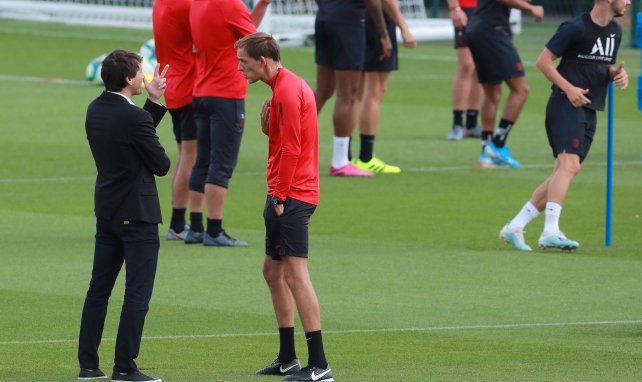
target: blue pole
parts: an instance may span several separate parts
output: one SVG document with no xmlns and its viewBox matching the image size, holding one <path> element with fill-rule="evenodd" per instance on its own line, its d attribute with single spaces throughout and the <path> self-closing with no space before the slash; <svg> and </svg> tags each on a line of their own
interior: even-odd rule
<svg viewBox="0 0 642 382">
<path fill-rule="evenodd" d="M 638 12 L 636 16 L 637 16 L 637 44 L 641 49 L 641 56 L 642 54 L 642 12 Z M 642 111 L 642 60 L 641 63 L 641 72 L 638 78 L 637 104 L 640 111 Z"/>
<path fill-rule="evenodd" d="M 614 119 L 614 85 L 611 81 L 608 86 L 608 109 L 607 116 L 608 120 L 607 141 L 607 168 L 606 191 L 606 219 L 605 240 L 605 244 L 608 248 L 612 243 L 612 199 L 613 177 L 613 141 Z"/>
</svg>

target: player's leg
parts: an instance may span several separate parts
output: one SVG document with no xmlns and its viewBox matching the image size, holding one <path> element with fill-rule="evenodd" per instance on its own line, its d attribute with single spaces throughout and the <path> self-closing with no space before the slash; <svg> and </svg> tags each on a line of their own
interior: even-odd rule
<svg viewBox="0 0 642 382">
<path fill-rule="evenodd" d="M 561 153 L 557 155 L 556 164 L 556 168 L 548 182 L 547 197 L 547 201 L 545 207 L 545 222 L 544 229 L 538 242 L 541 247 L 545 248 L 576 249 L 580 245 L 575 241 L 569 240 L 559 228 L 559 221 L 562 211 L 562 207 L 573 179 L 580 170 L 580 158 L 577 154 Z"/>
<path fill-rule="evenodd" d="M 283 256 L 283 261 L 285 269 L 285 277 L 294 298 L 297 308 L 305 333 L 309 356 L 308 361 L 308 365 L 299 372 L 285 378 L 284 381 L 316 380 L 310 376 L 323 376 L 317 380 L 328 381 L 333 381 L 332 371 L 329 366 L 325 355 L 321 330 L 320 311 L 318 300 L 311 281 L 309 275 L 307 258 L 292 256 Z"/>
<path fill-rule="evenodd" d="M 316 88 L 314 92 L 317 109 L 317 113 L 320 113 L 327 100 L 331 98 L 334 93 L 335 89 L 335 78 L 334 69 L 330 67 L 322 65 L 317 65 L 317 75 Z"/>
<path fill-rule="evenodd" d="M 575 249 L 579 247 L 579 243 L 568 239 L 559 228 L 559 219 L 562 211 L 562 207 L 573 179 L 581 169 L 581 163 L 588 154 L 592 143 L 595 130 L 595 111 L 573 107 L 564 94 L 554 92 L 548 102 L 546 116 L 546 129 L 548 139 L 556 159 L 556 167 L 548 183 L 545 208 L 546 216 L 544 229 L 539 241 L 540 246 L 546 248 Z"/>
<path fill-rule="evenodd" d="M 245 100 L 210 97 L 209 101 L 210 115 L 210 162 L 205 187 L 205 197 L 207 205 L 207 225 L 203 239 L 203 244 L 207 246 L 220 246 L 241 247 L 248 246 L 246 242 L 238 240 L 226 233 L 223 227 L 224 208 L 227 196 L 229 183 L 238 160 L 238 156 L 243 132 L 245 113 Z"/>
<path fill-rule="evenodd" d="M 325 356 L 321 331 L 320 309 L 317 297 L 309 275 L 308 266 L 309 239 L 308 228 L 310 219 L 315 210 L 316 206 L 295 199 L 287 198 L 284 205 L 284 212 L 278 219 L 278 226 L 281 233 L 281 239 L 279 251 L 283 269 L 283 275 L 294 300 L 305 333 L 308 350 L 308 365 L 297 373 L 288 376 L 283 380 L 306 381 L 314 380 L 321 381 L 333 381 L 332 373 Z M 264 215 L 269 216 L 269 211 Z"/>
<path fill-rule="evenodd" d="M 364 72 L 363 94 L 361 97 L 361 103 L 359 123 L 360 135 L 360 151 L 359 156 L 356 161 L 356 165 L 359 169 L 375 173 L 395 174 L 401 171 L 399 167 L 390 165 L 385 162 L 374 155 L 374 148 L 375 140 L 380 119 L 381 105 L 387 89 L 387 83 L 390 73 L 389 71 L 380 71 L 376 72 Z"/>
<path fill-rule="evenodd" d="M 205 186 L 210 160 L 210 138 L 209 115 L 205 107 L 205 97 L 195 97 L 193 101 L 193 108 L 194 120 L 196 127 L 196 158 L 190 174 L 189 184 L 190 228 L 184 240 L 185 244 L 195 244 L 202 243 L 204 234 L 203 217 L 203 209 L 205 198 L 204 194 Z"/>
<path fill-rule="evenodd" d="M 505 144 L 508 134 L 512 128 L 525 102 L 528 92 L 528 85 L 524 76 L 523 66 L 520 58 L 511 40 L 510 31 L 499 28 L 495 28 L 488 31 L 485 47 L 484 55 L 486 66 L 482 69 L 488 72 L 483 73 L 481 66 L 477 64 L 478 74 L 482 83 L 500 84 L 506 81 L 510 90 L 505 109 L 491 142 L 486 147 L 485 152 L 489 157 L 510 167 L 518 167 L 522 165 L 510 153 L 509 149 Z M 482 110 L 482 120 L 485 114 Z"/>
<path fill-rule="evenodd" d="M 332 176 L 356 176 L 365 177 L 372 176 L 373 173 L 361 170 L 349 162 L 349 142 L 357 122 L 359 113 L 358 102 L 359 89 L 361 85 L 362 72 L 358 70 L 335 70 L 336 86 L 336 96 L 333 114 L 334 135 L 333 140 L 333 151 L 332 162 L 329 174 Z"/>
<path fill-rule="evenodd" d="M 295 307 L 293 298 L 284 276 L 283 262 L 281 261 L 280 250 L 283 241 L 281 231 L 280 219 L 276 214 L 272 201 L 272 197 L 267 195 L 263 213 L 266 231 L 265 250 L 266 255 L 263 264 L 263 275 L 269 289 L 279 331 L 279 350 L 277 359 L 267 366 L 257 372 L 257 374 L 270 375 L 288 375 L 300 371 L 300 364 L 296 356 L 294 336 L 294 328 L 295 322 L 294 311 Z"/>
<path fill-rule="evenodd" d="M 481 141 L 481 153 L 479 161 L 479 166 L 486 168 L 498 167 L 499 162 L 486 154 L 486 147 L 491 143 L 493 131 L 493 127 L 495 123 L 496 115 L 501 98 L 502 92 L 502 88 L 501 84 L 481 83 L 484 94 L 481 110 L 481 120 L 482 124 Z"/>
<path fill-rule="evenodd" d="M 466 122 L 464 136 L 474 138 L 481 138 L 481 127 L 478 121 L 483 94 L 483 90 L 481 85 L 478 81 L 477 75 L 477 71 L 474 69 L 470 79 L 470 89 L 466 113 Z M 474 64 L 468 48 L 468 55 L 472 64 Z"/>
<path fill-rule="evenodd" d="M 170 110 L 172 117 L 174 128 L 174 132 L 178 145 L 178 158 L 172 178 L 172 214 L 168 231 L 166 237 L 167 240 L 184 240 L 190 227 L 185 222 L 185 213 L 189 198 L 189 180 L 192 168 L 194 164 L 196 156 L 196 129 L 191 104 L 182 108 Z"/>
<path fill-rule="evenodd" d="M 468 100 L 473 84 L 473 80 L 477 78 L 473 76 L 475 68 L 474 63 L 470 54 L 470 50 L 465 46 L 456 49 L 457 63 L 455 75 L 452 82 L 452 98 L 453 122 L 451 131 L 447 139 L 455 141 L 463 139 L 464 134 L 464 113 L 468 105 Z"/>
</svg>

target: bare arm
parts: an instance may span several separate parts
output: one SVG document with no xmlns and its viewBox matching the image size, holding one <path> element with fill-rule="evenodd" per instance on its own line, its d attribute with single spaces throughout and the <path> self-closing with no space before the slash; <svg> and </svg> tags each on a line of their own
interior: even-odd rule
<svg viewBox="0 0 642 382">
<path fill-rule="evenodd" d="M 610 65 L 609 70 L 610 77 L 616 86 L 619 86 L 622 90 L 628 87 L 628 74 L 624 68 L 624 61 L 621 61 L 619 66 L 616 68 L 612 65 Z"/>
<path fill-rule="evenodd" d="M 586 96 L 590 89 L 582 89 L 575 86 L 569 82 L 559 73 L 554 65 L 554 61 L 558 58 L 547 48 L 545 48 L 537 59 L 536 64 L 537 68 L 544 74 L 544 76 L 564 92 L 574 107 L 579 107 L 592 103 Z"/>
<path fill-rule="evenodd" d="M 449 15 L 452 21 L 454 27 L 460 29 L 466 26 L 468 21 L 467 15 L 461 8 L 459 4 L 458 0 L 449 0 L 447 1 L 449 9 Z"/>
<path fill-rule="evenodd" d="M 496 0 L 512 8 L 518 9 L 527 12 L 531 13 L 535 18 L 535 22 L 541 22 L 544 17 L 544 8 L 539 5 L 534 5 L 530 4 L 530 1 L 524 0 Z"/>
<path fill-rule="evenodd" d="M 382 50 L 382 54 L 380 60 L 390 57 L 392 50 L 392 46 L 387 30 L 383 14 L 382 7 L 382 0 L 366 0 L 366 5 L 370 16 L 373 20 L 376 27 L 380 35 L 380 39 Z"/>
<path fill-rule="evenodd" d="M 273 0 L 259 0 L 259 1 L 255 6 L 252 11 L 251 16 L 253 23 L 256 27 L 258 27 L 262 21 L 265 14 L 268 6 L 271 2 Z"/>
<path fill-rule="evenodd" d="M 383 0 L 383 10 L 388 17 L 400 28 L 402 35 L 403 42 L 404 46 L 410 48 L 414 48 L 417 46 L 417 42 L 413 34 L 411 33 L 400 9 L 397 0 Z"/>
</svg>

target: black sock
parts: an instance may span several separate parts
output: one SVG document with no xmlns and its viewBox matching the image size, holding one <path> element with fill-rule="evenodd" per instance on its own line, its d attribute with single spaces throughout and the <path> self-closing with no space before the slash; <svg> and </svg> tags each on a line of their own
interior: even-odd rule
<svg viewBox="0 0 642 382">
<path fill-rule="evenodd" d="M 190 228 L 192 231 L 200 233 L 204 231 L 203 223 L 202 221 L 203 217 L 201 212 L 191 212 L 190 215 Z"/>
<path fill-rule="evenodd" d="M 282 363 L 289 362 L 296 358 L 295 346 L 294 335 L 294 327 L 288 327 L 284 328 L 279 328 L 279 333 L 280 345 L 278 357 L 278 361 Z"/>
<path fill-rule="evenodd" d="M 492 135 L 493 133 L 489 131 L 482 131 L 481 140 L 482 149 L 482 153 L 484 152 L 485 148 L 492 139 Z"/>
<path fill-rule="evenodd" d="M 375 139 L 375 135 L 368 135 L 360 134 L 360 152 L 359 159 L 363 162 L 368 162 L 372 159 Z"/>
<path fill-rule="evenodd" d="M 469 109 L 466 112 L 466 129 L 474 129 L 478 124 L 478 118 L 479 110 Z"/>
<path fill-rule="evenodd" d="M 453 123 L 454 125 L 463 126 L 463 115 L 464 111 L 462 110 L 453 110 Z"/>
<path fill-rule="evenodd" d="M 493 138 L 493 144 L 499 148 L 504 147 L 507 137 L 514 124 L 514 122 L 501 118 L 498 128 Z"/>
<path fill-rule="evenodd" d="M 185 224 L 185 216 L 186 208 L 173 208 L 172 211 L 172 215 L 171 219 L 170 228 L 174 230 L 175 232 L 179 233 L 183 231 Z"/>
<path fill-rule="evenodd" d="M 348 161 L 351 162 L 352 160 L 351 148 L 352 136 L 349 137 L 348 146 Z"/>
<path fill-rule="evenodd" d="M 308 361 L 308 365 L 313 365 L 325 369 L 328 365 L 324 352 L 321 331 L 308 332 L 305 334 L 307 344 L 309 357 Z"/>
<path fill-rule="evenodd" d="M 222 226 L 222 219 L 209 219 L 208 217 L 207 222 L 207 232 L 210 236 L 215 238 L 216 237 L 223 231 Z"/>
</svg>

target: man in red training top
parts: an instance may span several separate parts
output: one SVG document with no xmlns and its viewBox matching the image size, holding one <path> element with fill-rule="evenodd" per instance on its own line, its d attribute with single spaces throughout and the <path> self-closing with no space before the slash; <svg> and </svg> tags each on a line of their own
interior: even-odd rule
<svg viewBox="0 0 642 382">
<path fill-rule="evenodd" d="M 261 129 L 269 138 L 267 173 L 268 193 L 264 211 L 266 234 L 266 255 L 263 268 L 263 273 L 271 294 L 280 334 L 280 349 L 277 359 L 256 374 L 285 375 L 284 381 L 334 381 L 333 374 L 326 360 L 323 348 L 319 304 L 308 271 L 308 229 L 309 221 L 319 201 L 318 154 L 318 131 L 315 95 L 305 81 L 281 65 L 278 43 L 269 35 L 264 33 L 256 33 L 240 39 L 235 46 L 239 63 L 239 69 L 251 84 L 261 80 L 273 88 L 272 100 L 266 100 L 261 111 Z M 307 367 L 301 368 L 295 352 L 294 341 L 294 309 L 296 305 L 306 336 L 309 357 Z"/>
</svg>

